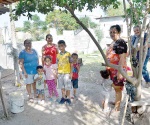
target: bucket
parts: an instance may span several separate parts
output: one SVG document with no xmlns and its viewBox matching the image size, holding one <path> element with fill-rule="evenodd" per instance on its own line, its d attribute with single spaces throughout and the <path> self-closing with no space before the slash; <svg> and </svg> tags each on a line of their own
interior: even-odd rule
<svg viewBox="0 0 150 125">
<path fill-rule="evenodd" d="M 10 108 L 12 113 L 19 113 L 23 111 L 24 111 L 24 97 L 22 92 L 13 92 L 9 94 L 10 104 Z"/>
</svg>

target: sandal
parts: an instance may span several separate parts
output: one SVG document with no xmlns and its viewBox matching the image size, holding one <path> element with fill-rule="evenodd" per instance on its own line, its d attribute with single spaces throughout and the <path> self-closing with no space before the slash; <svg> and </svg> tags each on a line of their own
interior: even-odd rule
<svg viewBox="0 0 150 125">
<path fill-rule="evenodd" d="M 33 104 L 34 100 L 33 98 L 29 98 L 29 102 L 32 102 Z"/>
<path fill-rule="evenodd" d="M 108 102 L 112 105 L 115 105 L 115 102 Z"/>
</svg>

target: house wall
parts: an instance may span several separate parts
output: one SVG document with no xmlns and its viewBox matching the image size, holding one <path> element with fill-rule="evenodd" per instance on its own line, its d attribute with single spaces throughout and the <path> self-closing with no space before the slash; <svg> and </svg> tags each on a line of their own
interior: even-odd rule
<svg viewBox="0 0 150 125">
<path fill-rule="evenodd" d="M 121 36 L 121 37 L 125 39 L 126 41 L 127 39 L 127 28 L 125 20 L 123 17 L 119 17 L 120 16 L 116 17 L 104 17 L 99 19 L 100 27 L 103 32 L 104 37 L 101 42 L 101 45 L 103 49 L 106 47 L 106 44 L 110 44 L 112 42 L 112 38 L 111 40 L 109 33 L 109 30 L 112 25 L 116 25 L 117 24 L 121 26 L 121 31 L 122 29 Z"/>
</svg>

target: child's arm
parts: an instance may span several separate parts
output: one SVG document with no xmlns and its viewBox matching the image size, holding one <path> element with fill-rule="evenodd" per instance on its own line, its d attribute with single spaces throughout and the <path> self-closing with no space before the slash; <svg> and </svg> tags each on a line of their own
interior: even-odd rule
<svg viewBox="0 0 150 125">
<path fill-rule="evenodd" d="M 73 64 L 71 62 L 70 66 L 71 66 L 70 78 L 72 79 L 72 74 L 73 68 Z"/>
<path fill-rule="evenodd" d="M 37 74 L 36 74 L 34 78 L 34 82 L 36 82 L 41 79 Z"/>
<path fill-rule="evenodd" d="M 44 88 L 46 88 L 46 80 L 44 80 Z"/>
<path fill-rule="evenodd" d="M 80 70 L 80 65 L 78 64 L 76 68 L 77 68 L 78 74 Z"/>
<path fill-rule="evenodd" d="M 44 84 L 44 88 L 46 88 L 46 78 L 45 74 L 43 74 Z"/>
<path fill-rule="evenodd" d="M 54 71 L 55 83 L 57 84 L 58 73 L 56 68 Z"/>
<path fill-rule="evenodd" d="M 55 80 L 56 85 L 57 83 L 58 73 L 58 69 L 57 65 L 53 65 L 53 73 Z"/>
</svg>

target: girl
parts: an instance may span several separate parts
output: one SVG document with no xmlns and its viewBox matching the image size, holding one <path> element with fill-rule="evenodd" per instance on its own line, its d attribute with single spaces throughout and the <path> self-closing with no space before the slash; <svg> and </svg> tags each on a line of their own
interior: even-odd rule
<svg viewBox="0 0 150 125">
<path fill-rule="evenodd" d="M 52 64 L 52 62 L 51 64 L 52 60 L 50 56 L 46 56 L 44 59 L 44 64 L 45 62 L 44 69 L 46 77 L 46 82 L 48 86 L 49 95 L 50 99 L 50 101 L 53 101 L 52 97 L 53 91 L 56 97 L 56 102 L 60 101 L 58 99 L 58 93 L 56 88 L 57 78 L 57 64 Z"/>
<path fill-rule="evenodd" d="M 47 34 L 46 37 L 47 44 L 42 47 L 42 65 L 44 65 L 44 60 L 45 56 L 50 56 L 52 61 L 51 62 L 52 64 L 56 64 L 56 57 L 58 53 L 57 45 L 53 43 L 53 38 L 51 34 Z"/>
</svg>

